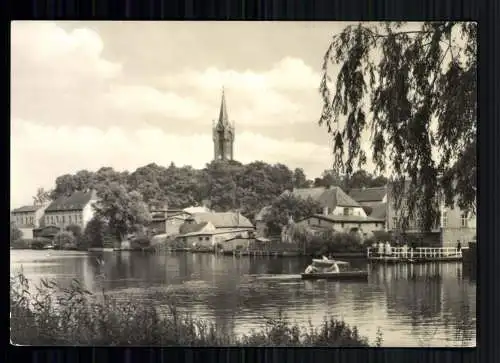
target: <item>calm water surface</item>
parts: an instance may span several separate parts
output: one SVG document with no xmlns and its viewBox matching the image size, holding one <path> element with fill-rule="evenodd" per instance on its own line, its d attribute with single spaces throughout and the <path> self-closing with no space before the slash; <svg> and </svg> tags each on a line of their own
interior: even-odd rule
<svg viewBox="0 0 500 363">
<path fill-rule="evenodd" d="M 354 267 L 367 267 L 370 273 L 369 282 L 295 281 L 283 276 L 301 273 L 310 261 L 300 258 L 240 258 L 189 253 L 154 255 L 131 252 L 107 252 L 91 253 L 59 251 L 12 250 L 11 255 L 11 273 L 17 272 L 22 267 L 24 274 L 35 282 L 44 277 L 54 278 L 61 284 L 68 284 L 74 278 L 82 279 L 89 291 L 105 290 L 121 299 L 142 299 L 163 293 L 176 295 L 180 303 L 180 309 L 234 330 L 237 335 L 247 333 L 254 328 L 259 329 L 268 317 L 276 316 L 281 308 L 292 321 L 306 325 L 310 322 L 317 326 L 326 315 L 344 319 L 348 324 L 357 326 L 361 334 L 375 342 L 377 327 L 383 331 L 384 346 L 476 346 L 476 283 L 458 263 L 398 266 L 372 266 L 362 261 L 351 261 Z M 162 299 L 157 298 L 157 304 L 161 307 Z M 99 265 L 98 259 L 105 262 Z"/>
</svg>

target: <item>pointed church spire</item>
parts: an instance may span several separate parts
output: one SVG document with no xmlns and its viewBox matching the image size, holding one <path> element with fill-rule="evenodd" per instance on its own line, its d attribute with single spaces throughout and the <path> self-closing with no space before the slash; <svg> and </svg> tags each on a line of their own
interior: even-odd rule
<svg viewBox="0 0 500 363">
<path fill-rule="evenodd" d="M 224 87 L 222 87 L 222 94 L 220 110 L 218 122 L 219 125 L 225 125 L 223 126 L 229 125 L 229 121 L 227 113 L 225 98 L 224 91 Z"/>
</svg>

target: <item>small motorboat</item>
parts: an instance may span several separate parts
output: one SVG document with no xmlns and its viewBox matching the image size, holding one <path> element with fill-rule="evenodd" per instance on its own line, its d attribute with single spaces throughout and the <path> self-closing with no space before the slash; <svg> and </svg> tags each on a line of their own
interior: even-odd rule
<svg viewBox="0 0 500 363">
<path fill-rule="evenodd" d="M 332 280 L 355 281 L 368 281 L 368 271 L 364 270 L 350 270 L 352 271 L 328 272 L 322 272 L 302 273 L 300 277 L 304 280 L 312 280 L 321 279 Z"/>
<path fill-rule="evenodd" d="M 321 259 L 313 259 L 312 261 L 312 265 L 319 268 L 326 268 L 331 267 L 335 262 L 339 267 L 342 266 L 348 266 L 350 262 L 336 260 L 325 258 Z"/>
<path fill-rule="evenodd" d="M 333 260 L 334 259 L 328 259 L 324 257 L 323 259 L 313 259 L 312 264 L 307 268 L 305 272 L 301 274 L 301 278 L 310 280 L 313 279 L 341 280 L 360 281 L 358 280 L 367 281 L 368 277 L 368 271 L 364 270 L 348 270 L 350 265 L 349 262 Z M 334 271 L 334 264 L 338 266 L 338 271 Z"/>
</svg>

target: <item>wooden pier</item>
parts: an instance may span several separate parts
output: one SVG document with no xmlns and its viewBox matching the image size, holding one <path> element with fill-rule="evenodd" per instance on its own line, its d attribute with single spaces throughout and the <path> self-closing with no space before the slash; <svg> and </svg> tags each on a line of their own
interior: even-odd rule
<svg viewBox="0 0 500 363">
<path fill-rule="evenodd" d="M 387 255 L 384 248 L 384 252 L 381 256 L 378 252 L 378 249 L 368 248 L 367 251 L 367 259 L 372 262 L 377 263 L 416 263 L 439 262 L 455 262 L 462 261 L 462 251 L 452 247 L 431 248 L 431 247 L 406 248 L 400 247 L 393 247 L 391 250 L 391 254 Z"/>
<path fill-rule="evenodd" d="M 300 251 L 289 251 L 269 250 L 265 249 L 259 250 L 255 250 L 249 249 L 251 250 L 239 250 L 225 251 L 221 253 L 225 255 L 240 256 L 251 256 L 258 257 L 256 256 L 277 257 L 287 257 L 298 256 L 302 255 Z"/>
</svg>

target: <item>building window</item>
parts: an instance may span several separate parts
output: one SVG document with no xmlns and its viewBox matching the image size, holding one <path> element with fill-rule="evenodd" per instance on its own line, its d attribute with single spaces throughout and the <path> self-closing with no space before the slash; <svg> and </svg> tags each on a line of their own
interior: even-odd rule
<svg viewBox="0 0 500 363">
<path fill-rule="evenodd" d="M 72 217 L 70 216 L 68 216 L 68 223 L 70 223 L 71 225 L 72 221 Z"/>
<path fill-rule="evenodd" d="M 202 241 L 204 239 L 201 237 L 199 237 L 199 241 Z"/>
<path fill-rule="evenodd" d="M 343 215 L 345 216 L 349 215 L 349 208 L 344 208 L 343 211 Z"/>
<path fill-rule="evenodd" d="M 206 237 L 205 240 L 208 241 L 209 241 L 209 237 Z"/>
<path fill-rule="evenodd" d="M 393 228 L 396 228 L 394 229 L 398 228 L 398 219 L 397 217 L 393 217 L 392 220 L 393 224 Z"/>
<path fill-rule="evenodd" d="M 447 227 L 448 221 L 448 215 L 447 211 L 443 211 L 442 216 L 442 226 L 443 228 Z"/>
<path fill-rule="evenodd" d="M 318 225 L 321 225 L 321 219 L 318 219 Z"/>
<path fill-rule="evenodd" d="M 62 218 L 62 223 L 65 223 L 65 216 L 64 215 L 60 218 Z"/>
<path fill-rule="evenodd" d="M 461 227 L 466 227 L 464 228 L 468 227 L 468 214 L 469 213 L 465 212 L 461 214 Z"/>
<path fill-rule="evenodd" d="M 344 223 L 341 223 L 341 227 L 344 228 Z"/>
<path fill-rule="evenodd" d="M 311 224 L 311 220 L 309 218 L 307 221 L 308 226 L 309 225 Z"/>
</svg>

